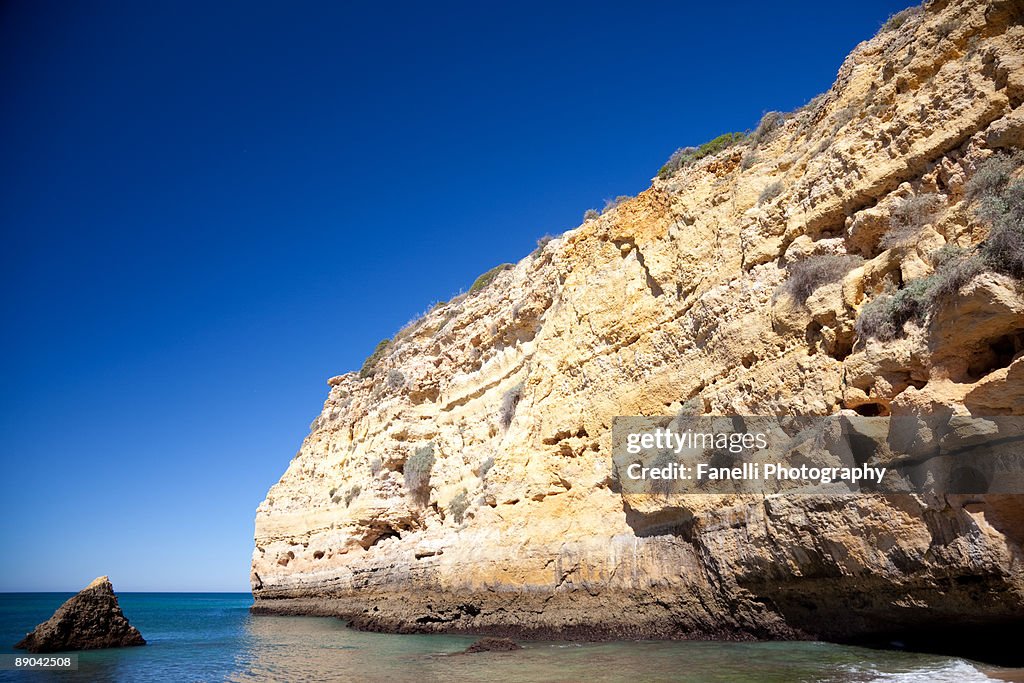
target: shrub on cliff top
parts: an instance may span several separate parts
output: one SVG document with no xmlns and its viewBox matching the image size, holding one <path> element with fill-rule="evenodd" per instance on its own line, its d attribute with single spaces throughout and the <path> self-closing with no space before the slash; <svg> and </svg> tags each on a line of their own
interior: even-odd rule
<svg viewBox="0 0 1024 683">
<path fill-rule="evenodd" d="M 721 135 L 697 147 L 687 147 L 676 150 L 659 170 L 657 176 L 661 179 L 668 178 L 682 168 L 705 157 L 715 154 L 727 148 L 744 141 L 747 136 L 741 132 L 733 132 Z"/>
<path fill-rule="evenodd" d="M 793 263 L 787 266 L 788 277 L 779 288 L 777 295 L 786 295 L 797 303 L 803 304 L 814 291 L 825 284 L 839 280 L 864 260 L 859 256 L 842 254 L 844 255 L 817 255 Z"/>
<path fill-rule="evenodd" d="M 585 211 L 583 218 L 584 222 L 596 219 L 600 217 L 600 213 L 596 209 L 590 208 Z"/>
<path fill-rule="evenodd" d="M 668 178 L 681 168 L 694 160 L 694 155 L 697 150 L 697 147 L 685 147 L 676 150 L 659 170 L 657 176 L 662 179 Z"/>
<path fill-rule="evenodd" d="M 785 114 L 775 111 L 769 111 L 762 118 L 754 132 L 750 137 L 752 144 L 756 145 L 763 141 L 766 141 L 771 135 L 782 127 L 785 121 Z"/>
<path fill-rule="evenodd" d="M 920 6 L 914 6 L 891 15 L 882 27 L 881 32 L 895 30 L 901 27 L 914 17 L 922 13 L 924 7 Z"/>
<path fill-rule="evenodd" d="M 537 240 L 536 244 L 536 248 L 534 253 L 538 253 L 542 251 L 548 244 L 556 238 L 554 235 L 546 234 Z"/>
<path fill-rule="evenodd" d="M 602 213 L 608 212 L 609 210 L 613 209 L 621 204 L 626 201 L 633 198 L 629 195 L 620 195 L 612 199 L 606 200 Z"/>
<path fill-rule="evenodd" d="M 385 352 L 391 341 L 388 337 L 378 343 L 373 352 L 365 361 L 359 372 L 360 378 L 367 378 L 373 375 L 375 371 L 375 367 Z"/>
<path fill-rule="evenodd" d="M 743 142 L 746 138 L 746 134 L 742 132 L 731 132 L 719 136 L 699 146 L 694 154 L 694 160 L 698 160 L 717 153 L 739 143 Z"/>
<path fill-rule="evenodd" d="M 503 271 L 513 268 L 513 264 L 507 263 L 503 263 L 489 270 L 477 278 L 469 289 L 469 294 L 473 294 L 485 288 Z"/>
</svg>

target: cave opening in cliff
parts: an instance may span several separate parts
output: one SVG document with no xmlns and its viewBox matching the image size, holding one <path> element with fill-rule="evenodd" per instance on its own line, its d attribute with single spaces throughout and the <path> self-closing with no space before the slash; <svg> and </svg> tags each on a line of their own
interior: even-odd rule
<svg viewBox="0 0 1024 683">
<path fill-rule="evenodd" d="M 866 417 L 886 417 L 891 415 L 891 410 L 885 403 L 874 401 L 870 401 L 851 407 L 857 414 Z"/>
<path fill-rule="evenodd" d="M 1016 358 L 1024 354 L 1024 328 L 993 339 L 986 343 L 979 352 L 975 354 L 967 369 L 967 379 L 971 382 L 977 381 L 997 370 L 1008 367 Z"/>
</svg>

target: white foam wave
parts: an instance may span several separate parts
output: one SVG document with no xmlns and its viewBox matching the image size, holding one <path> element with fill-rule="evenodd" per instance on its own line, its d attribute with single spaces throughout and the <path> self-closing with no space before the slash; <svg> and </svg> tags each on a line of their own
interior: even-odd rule
<svg viewBox="0 0 1024 683">
<path fill-rule="evenodd" d="M 869 679 L 871 683 L 971 683 L 992 681 L 996 680 L 989 677 L 966 661 L 960 660 L 953 660 L 940 666 L 922 668 L 911 672 L 888 673 L 882 672 L 871 672 L 873 677 Z"/>
</svg>

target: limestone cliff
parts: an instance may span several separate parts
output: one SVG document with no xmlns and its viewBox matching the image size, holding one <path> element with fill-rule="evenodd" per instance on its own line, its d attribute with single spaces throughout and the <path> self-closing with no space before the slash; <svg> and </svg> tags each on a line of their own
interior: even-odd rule
<svg viewBox="0 0 1024 683">
<path fill-rule="evenodd" d="M 1018 0 L 933 1 L 886 27 L 847 57 L 831 90 L 797 112 L 767 119 L 752 137 L 655 180 L 650 189 L 570 231 L 495 276 L 488 286 L 440 306 L 398 334 L 366 371 L 333 377 L 323 411 L 287 470 L 257 510 L 252 582 L 257 611 L 336 614 L 369 628 L 509 632 L 569 636 L 742 637 L 848 637 L 906 632 L 937 624 L 1020 624 L 1024 616 L 1024 504 L 1019 497 L 823 496 L 681 500 L 653 509 L 623 498 L 611 474 L 610 427 L 613 416 L 672 414 L 684 409 L 707 414 L 903 414 L 934 409 L 1011 414 L 1024 412 L 1024 288 L 1011 274 L 979 266 L 917 316 L 899 317 L 887 335 L 856 323 L 873 303 L 904 299 L 936 269 L 942 246 L 969 254 L 991 230 L 970 187 L 981 166 L 1024 142 L 1024 4 Z M 838 269 L 824 278 L 800 263 Z M 787 283 L 802 272 L 804 290 Z"/>
</svg>

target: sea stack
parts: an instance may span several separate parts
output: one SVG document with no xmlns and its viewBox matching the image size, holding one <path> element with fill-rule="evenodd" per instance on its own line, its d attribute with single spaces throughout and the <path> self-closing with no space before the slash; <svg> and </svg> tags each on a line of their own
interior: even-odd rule
<svg viewBox="0 0 1024 683">
<path fill-rule="evenodd" d="M 102 576 L 95 579 L 79 593 L 65 602 L 49 620 L 40 624 L 14 647 L 36 653 L 109 648 L 146 645 L 146 642 L 138 630 L 130 624 L 123 614 L 108 577 Z"/>
</svg>

